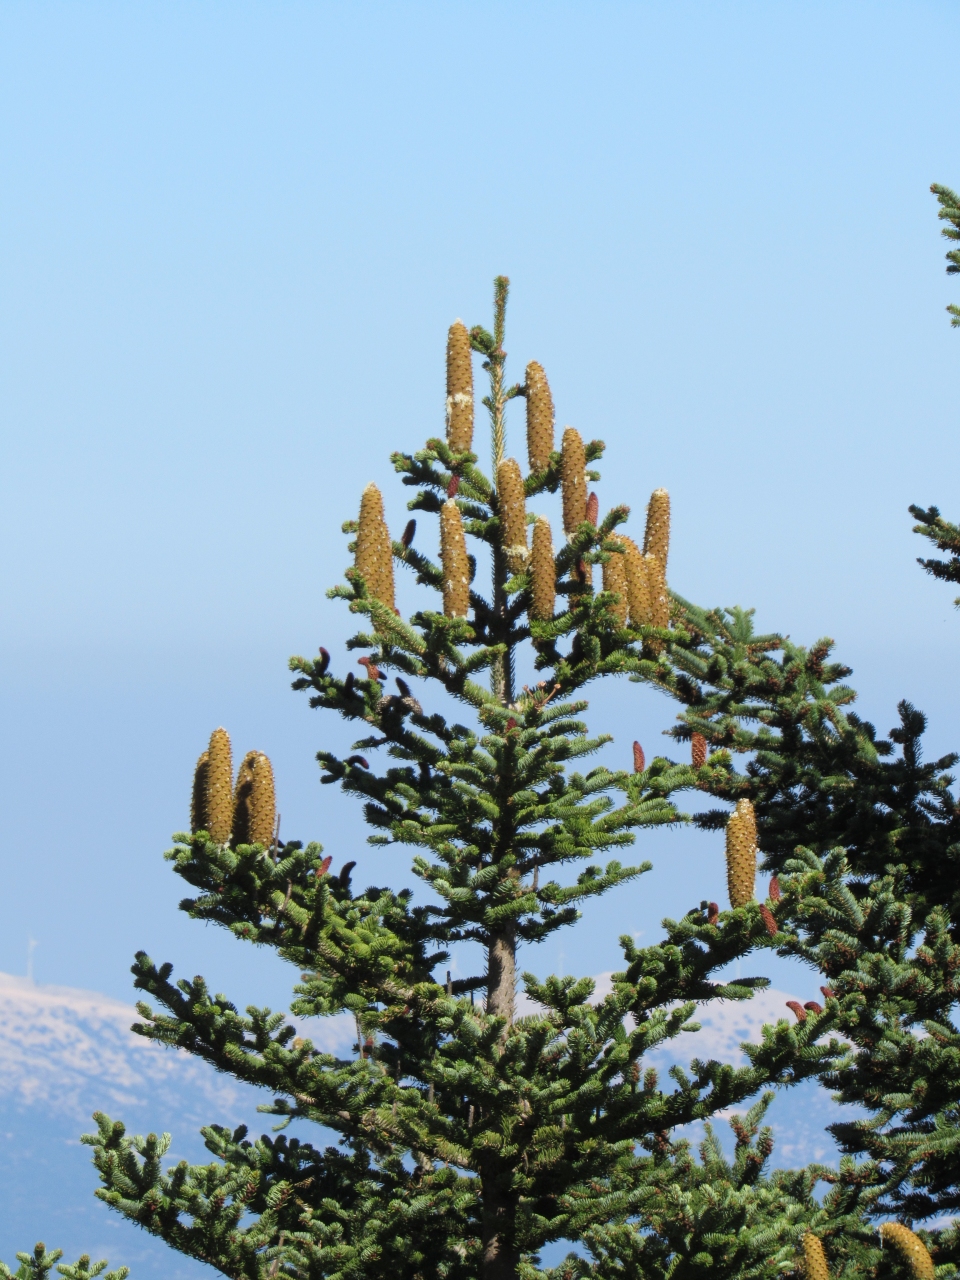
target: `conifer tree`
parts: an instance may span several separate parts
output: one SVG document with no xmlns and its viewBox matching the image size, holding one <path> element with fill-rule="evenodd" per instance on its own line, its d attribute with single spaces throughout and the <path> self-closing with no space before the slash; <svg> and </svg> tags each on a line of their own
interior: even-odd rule
<svg viewBox="0 0 960 1280">
<path fill-rule="evenodd" d="M 234 1277 L 530 1277 L 541 1272 L 539 1252 L 552 1241 L 578 1238 L 590 1256 L 571 1256 L 555 1274 L 773 1276 L 793 1269 L 805 1235 L 838 1234 L 826 1250 L 841 1269 L 875 1267 L 852 1161 L 821 1206 L 812 1193 L 821 1170 L 767 1176 L 770 1136 L 757 1132 L 765 1101 L 739 1120 L 732 1165 L 709 1133 L 699 1161 L 674 1130 L 755 1097 L 763 1089 L 842 1070 L 847 993 L 766 1028 L 744 1067 L 698 1060 L 661 1082 L 643 1057 L 694 1024 L 698 1004 L 750 998 L 765 978 L 722 979 L 721 969 L 759 948 L 816 948 L 816 939 L 791 930 L 819 890 L 806 861 L 793 870 L 795 818 L 786 793 L 799 788 L 805 835 L 861 817 L 857 795 L 823 801 L 820 751 L 846 752 L 852 769 L 878 756 L 871 731 L 845 717 L 823 646 L 806 654 L 777 639 L 753 637 L 748 615 L 699 612 L 666 590 L 670 501 L 662 488 L 652 495 L 642 546 L 618 531 L 630 510 L 619 502 L 602 515 L 594 485 L 604 446 L 567 427 L 555 449 L 552 396 L 542 366 L 531 361 L 523 384 L 506 385 L 504 338 L 507 279 L 496 280 L 493 332 L 455 322 L 447 344 L 447 434 L 392 459 L 418 514 L 438 518 L 440 563 L 417 546 L 414 519 L 392 540 L 380 491 L 368 485 L 356 521 L 347 521 L 355 561 L 333 592 L 363 623 L 349 643 L 364 673 L 344 672 L 326 651 L 290 664 L 312 705 L 358 726 L 350 755 L 319 752 L 323 780 L 361 801 L 373 844 L 412 846 L 413 869 L 432 897 L 420 906 L 409 889 L 353 886 L 359 854 L 336 867 L 319 845 L 278 840 L 270 762 L 251 752 L 233 781 L 229 736 L 216 729 L 194 777 L 191 829 L 167 856 L 194 891 L 182 909 L 280 955 L 298 974 L 290 1013 L 302 1020 L 349 1014 L 357 1031 L 353 1055 L 340 1059 L 299 1033 L 284 1014 L 240 1005 L 140 953 L 134 967 L 143 1036 L 187 1051 L 270 1094 L 266 1112 L 334 1132 L 339 1145 L 322 1147 L 285 1133 L 250 1140 L 245 1129 L 205 1128 L 210 1164 L 162 1167 L 170 1137 L 133 1138 L 103 1114 L 90 1142 L 107 1204 L 172 1246 Z M 608 995 L 597 999 L 592 978 L 518 974 L 524 950 L 576 922 L 580 903 L 636 880 L 651 864 L 622 865 L 616 854 L 684 819 L 672 797 L 691 786 L 714 792 L 736 808 L 699 821 L 727 826 L 731 909 L 695 903 L 648 948 L 622 938 L 623 959 Z M 588 733 L 581 692 L 590 681 L 618 675 L 653 686 L 685 704 L 676 736 L 693 740 L 691 765 L 633 751 L 633 768 L 577 767 L 610 739 Z M 790 748 L 760 741 L 756 766 L 737 774 L 732 757 L 747 747 L 746 715 L 772 707 Z M 492 466 L 485 472 L 474 449 L 474 353 L 487 373 Z M 507 406 L 526 398 L 528 473 L 507 452 Z M 755 900 L 757 842 L 785 874 L 784 891 Z M 396 608 L 394 570 L 410 572 L 426 603 L 407 619 Z M 556 548 L 540 501 L 560 491 L 564 540 Z M 516 655 L 524 644 L 531 649 L 539 681 L 517 688 Z M 483 958 L 475 973 L 451 969 L 466 943 Z M 902 892 L 934 893 L 920 874 Z M 536 1011 L 518 1008 L 518 983 Z"/>
</svg>

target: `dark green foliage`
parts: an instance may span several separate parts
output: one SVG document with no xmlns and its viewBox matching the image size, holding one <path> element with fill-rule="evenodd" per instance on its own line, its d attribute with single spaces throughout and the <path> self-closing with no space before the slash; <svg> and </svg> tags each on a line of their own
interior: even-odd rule
<svg viewBox="0 0 960 1280">
<path fill-rule="evenodd" d="M 950 241 L 960 241 L 960 198 L 950 188 L 933 183 L 930 190 L 936 195 L 939 205 L 938 217 L 947 224 L 942 229 L 942 235 Z M 960 250 L 952 249 L 945 255 L 949 264 L 946 269 L 948 274 L 960 273 Z M 951 324 L 955 327 L 960 326 L 960 307 L 952 304 L 946 308 L 951 316 Z"/>
<path fill-rule="evenodd" d="M 657 1280 L 701 1280 L 709 1275 L 738 1276 L 748 1280 L 776 1277 L 794 1271 L 800 1237 L 808 1230 L 826 1238 L 836 1275 L 869 1275 L 879 1259 L 879 1250 L 863 1222 L 850 1160 L 838 1171 L 814 1164 L 805 1170 L 766 1172 L 774 1144 L 771 1130 L 760 1125 L 773 1096 L 767 1092 L 747 1114 L 729 1121 L 736 1141 L 732 1161 L 725 1159 L 712 1126 L 707 1125 L 697 1161 L 689 1141 L 663 1142 L 648 1177 L 631 1189 L 632 1201 L 629 1220 L 612 1215 L 609 1224 L 590 1228 L 584 1236 L 591 1258 L 572 1256 L 555 1274 L 592 1280 L 618 1280 L 639 1275 Z M 820 1201 L 814 1193 L 820 1181 L 832 1184 Z"/>
<path fill-rule="evenodd" d="M 103 1261 L 91 1264 L 90 1256 L 84 1255 L 73 1265 L 59 1263 L 63 1255 L 61 1250 L 48 1251 L 43 1243 L 38 1243 L 32 1254 L 20 1253 L 16 1255 L 20 1266 L 13 1272 L 0 1261 L 0 1280 L 47 1280 L 53 1271 L 69 1280 L 93 1280 L 96 1276 L 104 1280 L 125 1280 L 129 1272 L 125 1266 L 111 1272 L 106 1272 L 107 1262 Z"/>
<path fill-rule="evenodd" d="M 939 551 L 948 553 L 949 560 L 928 559 L 918 558 L 918 562 L 930 573 L 938 579 L 953 582 L 960 582 L 960 527 L 949 523 L 942 518 L 937 507 L 933 506 L 928 509 L 913 505 L 909 509 L 911 514 L 920 522 L 914 527 L 914 531 L 929 539 Z M 960 597 L 954 603 L 960 606 Z"/>
</svg>

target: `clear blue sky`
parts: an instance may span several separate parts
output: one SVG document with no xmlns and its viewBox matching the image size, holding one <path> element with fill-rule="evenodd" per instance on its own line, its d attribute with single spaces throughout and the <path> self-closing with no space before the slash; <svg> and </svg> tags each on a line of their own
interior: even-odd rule
<svg viewBox="0 0 960 1280">
<path fill-rule="evenodd" d="M 389 521 L 401 527 L 407 493 L 393 482 L 388 457 L 442 430 L 444 332 L 454 317 L 487 322 L 493 274 L 513 279 L 507 346 L 517 377 L 531 357 L 546 365 L 562 423 L 608 441 L 600 502 L 643 506 L 652 487 L 667 485 L 675 508 L 671 585 L 700 603 L 757 605 L 759 624 L 807 640 L 832 634 L 864 695 L 861 710 L 887 729 L 904 694 L 929 711 L 938 750 L 960 741 L 954 662 L 960 627 L 949 592 L 920 573 L 906 505 L 935 502 L 960 517 L 957 417 L 960 343 L 943 310 L 960 292 L 945 276 L 930 181 L 960 184 L 954 87 L 960 11 L 952 4 L 831 4 L 5 4 L 0 11 L 0 574 L 3 721 L 0 969 L 23 974 L 32 937 L 36 978 L 131 997 L 127 965 L 140 945 L 238 999 L 282 1002 L 287 986 L 278 968 L 175 912 L 182 889 L 160 856 L 184 820 L 192 764 L 216 724 L 275 760 L 285 836 L 321 839 L 338 862 L 361 855 L 361 878 L 406 880 L 406 854 L 366 855 L 356 813 L 316 779 L 315 749 L 343 737 L 287 688 L 286 656 L 340 643 L 350 618 L 323 594 L 348 563 L 340 528 L 371 478 L 385 488 Z M 617 966 L 616 932 L 655 934 L 658 918 L 724 892 L 720 836 L 664 834 L 643 841 L 657 868 L 641 885 L 590 911 L 581 931 L 528 963 L 592 973 Z M 625 684 L 594 698 L 593 724 L 614 730 L 624 763 L 634 736 L 655 752 L 673 710 L 649 692 Z"/>
</svg>

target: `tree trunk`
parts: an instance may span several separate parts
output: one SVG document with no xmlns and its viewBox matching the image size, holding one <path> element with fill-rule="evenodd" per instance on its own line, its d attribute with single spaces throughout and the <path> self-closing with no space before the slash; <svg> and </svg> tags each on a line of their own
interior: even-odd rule
<svg viewBox="0 0 960 1280">
<path fill-rule="evenodd" d="M 516 972 L 516 940 L 515 927 L 511 924 L 503 932 L 493 936 L 488 949 L 488 981 L 486 1010 L 488 1014 L 505 1018 L 509 1024 L 514 1020 Z"/>
<path fill-rule="evenodd" d="M 481 1178 L 483 1214 L 482 1219 L 482 1280 L 516 1280 L 519 1268 L 520 1254 L 514 1243 L 516 1207 L 516 1200 L 511 1192 L 503 1193 L 497 1184 L 495 1175 Z"/>
<path fill-rule="evenodd" d="M 500 1179 L 511 1176 L 494 1157 L 485 1168 L 481 1167 L 482 1205 L 482 1280 L 516 1280 L 520 1256 L 514 1242 L 517 1198 L 510 1190 L 504 1190 Z M 494 935 L 488 948 L 488 981 L 486 1011 L 492 1015 L 505 1018 L 508 1025 L 513 1022 L 515 1012 L 516 940 L 515 927 L 511 924 L 504 932 Z"/>
</svg>

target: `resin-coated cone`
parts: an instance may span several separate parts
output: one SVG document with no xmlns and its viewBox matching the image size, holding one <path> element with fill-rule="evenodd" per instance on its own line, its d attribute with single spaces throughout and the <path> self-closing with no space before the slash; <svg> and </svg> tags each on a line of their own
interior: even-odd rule
<svg viewBox="0 0 960 1280">
<path fill-rule="evenodd" d="M 497 495 L 499 510 L 501 543 L 510 573 L 517 573 L 524 568 L 529 554 L 526 539 L 526 521 L 525 490 L 520 468 L 515 459 L 502 459 L 497 468 Z"/>
<path fill-rule="evenodd" d="M 811 1232 L 806 1232 L 802 1238 L 803 1258 L 803 1273 L 806 1280 L 829 1280 L 829 1272 L 823 1248 L 820 1239 Z"/>
<path fill-rule="evenodd" d="M 448 617 L 466 617 L 469 606 L 469 567 L 465 540 L 459 508 L 453 499 L 449 499 L 443 505 L 441 512 L 441 560 L 443 571 L 443 590 L 444 612 Z"/>
<path fill-rule="evenodd" d="M 565 534 L 571 534 L 586 517 L 587 494 L 585 469 L 586 463 L 583 441 L 578 431 L 568 426 L 563 432 L 561 470 L 563 524 Z"/>
<path fill-rule="evenodd" d="M 526 371 L 526 415 L 528 458 L 530 470 L 535 473 L 545 470 L 548 465 L 554 445 L 554 407 L 548 382 L 542 366 L 536 362 L 529 362 Z"/>
<path fill-rule="evenodd" d="M 750 800 L 745 798 L 738 801 L 734 811 L 728 820 L 726 828 L 726 856 L 729 899 L 733 908 L 743 907 L 753 899 L 756 871 L 756 853 L 757 831 L 754 808 Z"/>
<path fill-rule="evenodd" d="M 191 831 L 195 833 L 207 829 L 206 798 L 208 763 L 208 754 L 205 750 L 199 758 L 195 769 L 193 787 L 191 799 Z"/>
<path fill-rule="evenodd" d="M 620 626 L 625 626 L 628 614 L 628 589 L 625 554 L 618 552 L 611 552 L 602 567 L 602 577 L 603 591 L 615 593 L 619 596 L 619 600 L 609 607 Z M 622 539 L 614 534 L 611 540 L 622 545 Z"/>
<path fill-rule="evenodd" d="M 894 1246 L 905 1262 L 914 1280 L 934 1280 L 935 1274 L 934 1264 L 924 1243 L 915 1233 L 903 1224 L 894 1222 L 885 1222 L 880 1227 L 880 1234 L 884 1242 Z"/>
<path fill-rule="evenodd" d="M 230 840 L 233 812 L 233 786 L 231 745 L 229 735 L 225 729 L 217 728 L 211 736 L 207 752 L 205 810 L 206 827 L 214 843 L 223 844 Z"/>
<path fill-rule="evenodd" d="M 471 347 L 469 334 L 463 322 L 458 320 L 449 328 L 446 354 L 447 374 L 446 424 L 447 428 L 447 441 L 451 450 L 458 453 L 470 451 L 472 447 L 473 421 L 473 381 Z"/>
<path fill-rule="evenodd" d="M 538 516 L 534 525 L 530 571 L 532 600 L 530 610 L 530 617 L 537 620 L 548 620 L 554 616 L 556 592 L 556 573 L 550 525 L 546 517 Z"/>
<path fill-rule="evenodd" d="M 643 549 L 646 554 L 654 555 L 660 562 L 666 577 L 670 532 L 670 499 L 666 489 L 660 488 L 653 492 L 648 505 L 644 545 Z"/>
<path fill-rule="evenodd" d="M 363 575 L 369 595 L 392 608 L 394 607 L 394 587 L 392 553 L 392 546 L 385 520 L 382 497 L 376 485 L 371 483 L 366 486 L 362 495 L 356 543 L 355 564 L 357 571 Z"/>
</svg>

